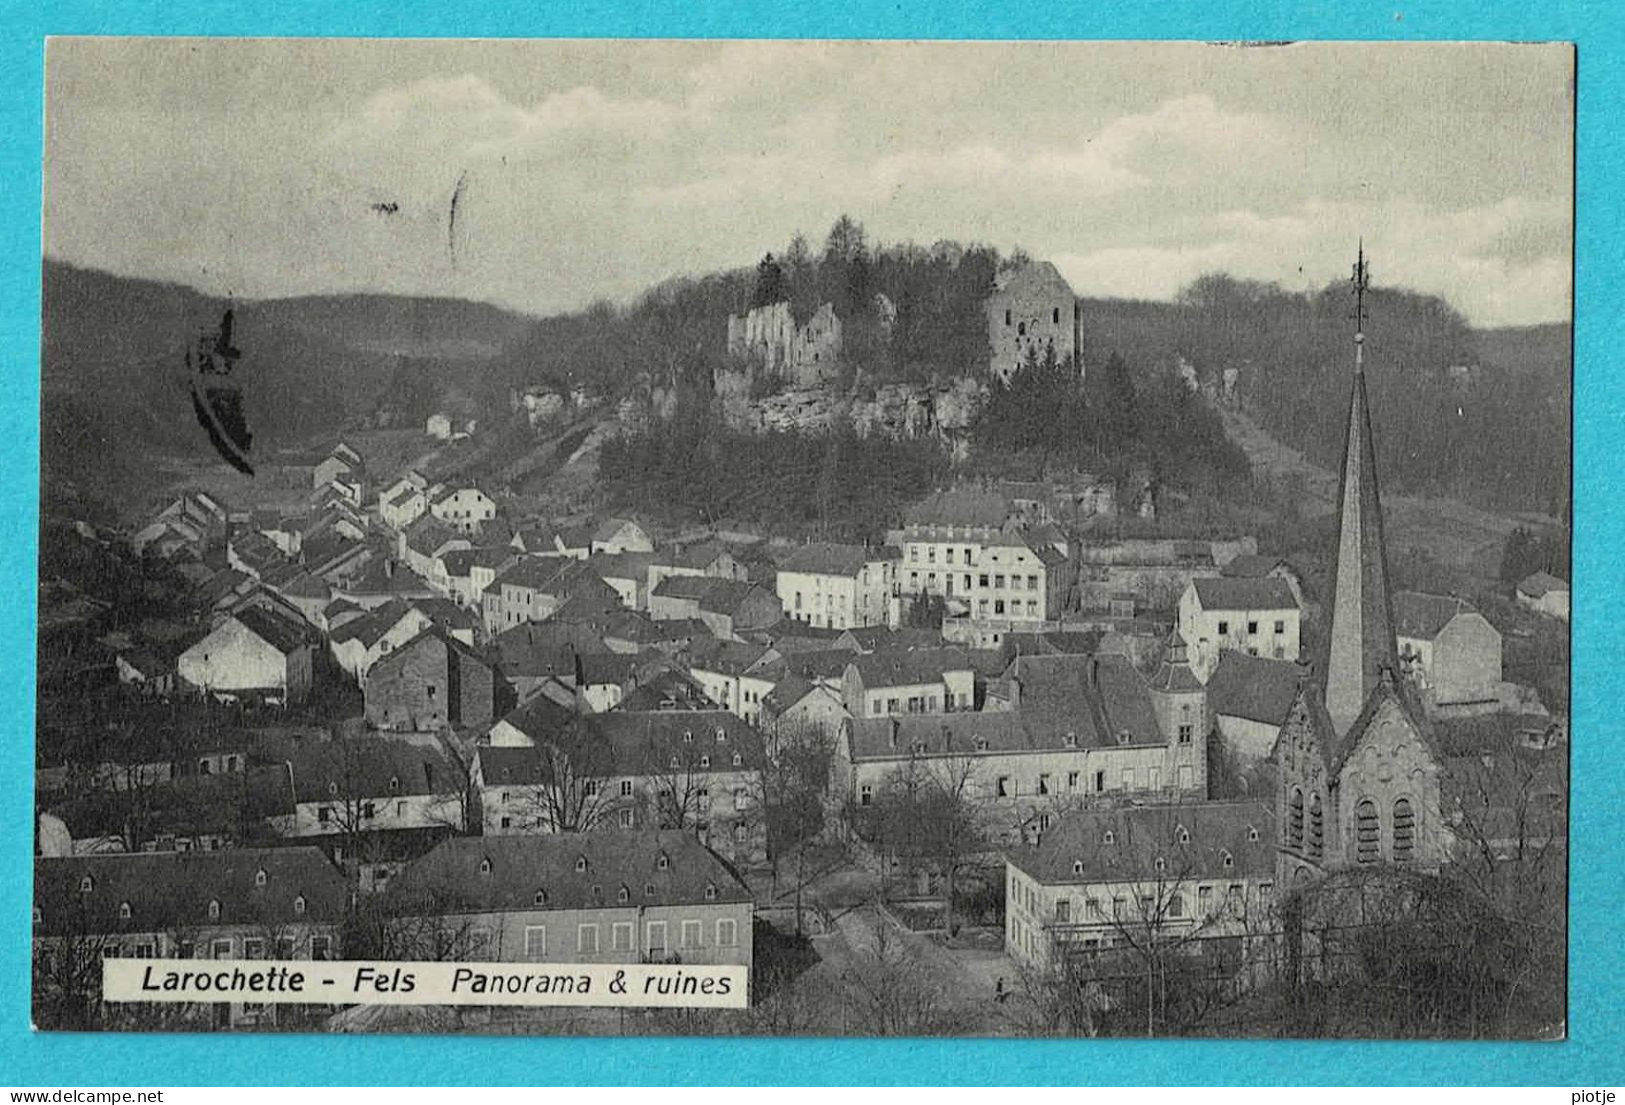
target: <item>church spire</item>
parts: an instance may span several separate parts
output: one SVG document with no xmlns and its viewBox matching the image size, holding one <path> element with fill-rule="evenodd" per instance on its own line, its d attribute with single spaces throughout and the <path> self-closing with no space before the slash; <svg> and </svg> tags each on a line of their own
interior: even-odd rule
<svg viewBox="0 0 1625 1105">
<path fill-rule="evenodd" d="M 1362 243 L 1351 281 L 1355 297 L 1355 357 L 1338 504 L 1339 518 L 1330 621 L 1324 647 L 1325 706 L 1339 736 L 1347 732 L 1386 670 L 1393 673 L 1397 662 L 1381 511 L 1363 362 L 1365 297 L 1370 281 Z"/>
</svg>

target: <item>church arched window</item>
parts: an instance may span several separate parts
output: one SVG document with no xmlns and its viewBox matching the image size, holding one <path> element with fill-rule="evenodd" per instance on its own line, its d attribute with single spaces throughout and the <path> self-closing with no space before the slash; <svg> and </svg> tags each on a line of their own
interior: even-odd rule
<svg viewBox="0 0 1625 1105">
<path fill-rule="evenodd" d="M 1319 858 L 1323 855 L 1324 839 L 1324 817 L 1321 799 L 1318 793 L 1311 795 L 1308 824 L 1308 852 L 1312 857 Z"/>
<path fill-rule="evenodd" d="M 1412 805 L 1407 798 L 1401 797 L 1395 801 L 1393 809 L 1393 828 L 1392 857 L 1395 863 L 1408 863 L 1413 859 L 1415 839 L 1415 819 Z"/>
<path fill-rule="evenodd" d="M 1304 797 L 1301 788 L 1294 787 L 1289 800 L 1288 821 L 1286 828 L 1287 837 L 1286 842 L 1289 847 L 1301 848 L 1304 841 Z"/>
<path fill-rule="evenodd" d="M 1376 863 L 1380 858 L 1380 824 L 1376 805 L 1370 798 L 1360 800 L 1355 807 L 1355 860 L 1362 864 Z"/>
</svg>

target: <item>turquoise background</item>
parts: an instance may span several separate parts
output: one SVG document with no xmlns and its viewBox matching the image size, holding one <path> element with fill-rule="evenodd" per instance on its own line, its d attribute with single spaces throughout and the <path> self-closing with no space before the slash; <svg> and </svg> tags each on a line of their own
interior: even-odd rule
<svg viewBox="0 0 1625 1105">
<path fill-rule="evenodd" d="M 0 654 L 13 658 L 0 685 L 0 827 L 0 930 L 12 936 L 0 942 L 0 1085 L 59 1087 L 242 1084 L 672 1083 L 1469 1084 L 1619 1085 L 1624 1079 L 1620 970 L 1625 966 L 1625 852 L 1618 722 L 1607 696 L 1625 687 L 1618 673 L 1624 521 L 1614 489 L 1625 444 L 1625 384 L 1611 361 L 1625 281 L 1621 266 L 1623 3 L 1297 2 L 1178 0 L 1129 11 L 1119 6 L 1013 0 L 1004 4 L 791 2 L 522 4 L 495 0 L 457 4 L 438 0 L 259 2 L 234 1 L 0 3 L 0 149 L 7 202 L 0 209 L 0 354 L 7 398 L 0 408 L 0 534 L 0 582 L 10 600 L 0 621 Z M 1575 431 L 1573 846 L 1570 1039 L 1559 1045 L 1272 1042 L 431 1038 L 72 1035 L 35 1034 L 28 1025 L 34 621 L 38 456 L 39 217 L 43 38 L 46 34 L 994 38 L 1385 39 L 1561 40 L 1579 42 Z"/>
</svg>

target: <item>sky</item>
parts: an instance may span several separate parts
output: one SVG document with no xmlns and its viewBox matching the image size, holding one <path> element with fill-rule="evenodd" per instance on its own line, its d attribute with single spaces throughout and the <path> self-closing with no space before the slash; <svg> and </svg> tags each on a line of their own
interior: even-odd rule
<svg viewBox="0 0 1625 1105">
<path fill-rule="evenodd" d="M 353 291 L 461 296 L 542 314 L 631 299 L 666 278 L 750 265 L 801 231 L 816 245 L 842 212 L 859 219 L 874 242 L 979 242 L 1052 260 L 1080 295 L 1169 299 L 1199 274 L 1222 271 L 1303 291 L 1347 276 L 1362 235 L 1374 283 L 1441 295 L 1477 326 L 1518 325 L 1569 319 L 1571 283 L 1573 66 L 1568 47 L 1484 44 L 1302 44 L 1272 47 L 1157 43 L 967 43 L 126 39 L 54 38 L 47 47 L 44 231 L 48 257 L 245 298 Z"/>
</svg>

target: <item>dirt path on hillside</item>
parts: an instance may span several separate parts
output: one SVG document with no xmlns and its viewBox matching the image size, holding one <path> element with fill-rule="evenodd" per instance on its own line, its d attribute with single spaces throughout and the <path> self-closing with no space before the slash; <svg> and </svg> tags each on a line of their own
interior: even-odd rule
<svg viewBox="0 0 1625 1105">
<path fill-rule="evenodd" d="M 1440 562 L 1492 578 L 1497 572 L 1506 536 L 1521 522 L 1514 516 L 1482 510 L 1453 498 L 1388 493 L 1383 495 L 1386 535 L 1391 554 L 1416 550 Z M 1245 414 L 1222 407 L 1220 411 L 1227 433 L 1246 453 L 1256 472 L 1277 481 L 1297 484 L 1302 489 L 1304 509 L 1312 515 L 1332 512 L 1339 482 L 1334 473 L 1309 461 L 1302 453 L 1277 440 Z"/>
</svg>

